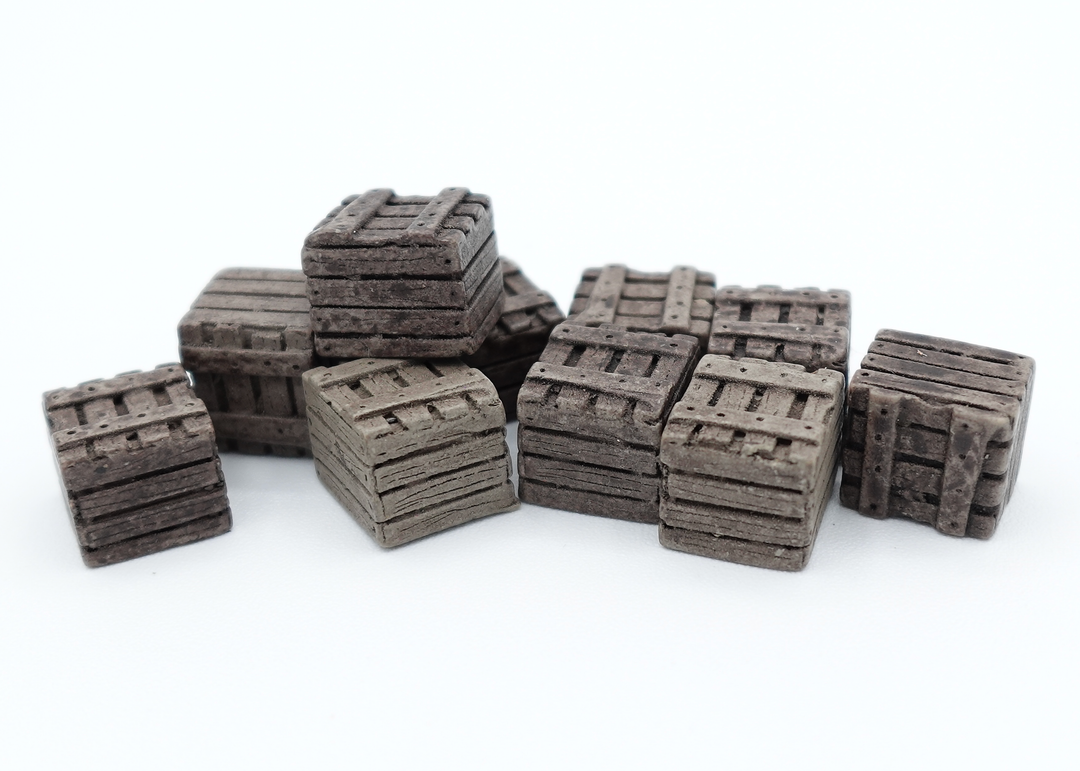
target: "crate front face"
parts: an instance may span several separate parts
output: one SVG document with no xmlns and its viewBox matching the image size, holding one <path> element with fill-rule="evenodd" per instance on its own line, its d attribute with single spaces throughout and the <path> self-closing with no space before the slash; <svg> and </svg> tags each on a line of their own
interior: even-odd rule
<svg viewBox="0 0 1080 771">
<path fill-rule="evenodd" d="M 828 369 L 810 373 L 796 365 L 706 355 L 701 359 L 685 396 L 674 407 L 665 428 L 660 453 L 661 462 L 673 472 L 712 476 L 804 493 L 810 490 L 821 468 L 835 453 L 844 401 L 844 377 Z"/>
<path fill-rule="evenodd" d="M 194 395 L 182 366 L 176 364 L 147 372 L 130 374 L 47 393 L 44 398 L 44 406 L 63 481 L 69 493 L 75 494 L 203 460 L 216 458 L 213 429 L 205 405 Z"/>
<path fill-rule="evenodd" d="M 850 307 L 850 293 L 842 290 L 821 291 L 813 288 L 788 290 L 771 287 L 745 288 L 728 286 L 716 291 L 716 307 L 708 349 L 709 353 L 739 358 L 745 357 L 798 364 L 813 370 L 827 368 L 846 374 L 849 353 Z"/>
<path fill-rule="evenodd" d="M 712 320 L 716 281 L 712 274 L 699 272 L 691 267 L 678 267 L 668 273 L 647 273 L 631 270 L 621 265 L 610 265 L 603 268 L 585 270 L 567 317 L 575 323 L 587 326 L 610 324 L 633 331 L 660 332 L 667 334 L 687 334 L 698 338 L 703 348 L 707 343 Z"/>
<path fill-rule="evenodd" d="M 220 272 L 202 292 L 179 325 L 182 364 L 192 372 L 271 377 L 296 377 L 314 365 L 314 350 L 310 319 L 310 306 L 306 294 L 306 279 L 301 271 L 237 268 Z"/>
<path fill-rule="evenodd" d="M 519 392 L 518 416 L 522 426 L 543 427 L 601 437 L 657 448 L 664 420 L 688 381 L 698 348 L 697 340 L 688 336 L 629 332 L 612 326 L 586 327 L 567 322 L 554 329 L 539 362 L 533 365 Z"/>
<path fill-rule="evenodd" d="M 481 373 L 459 362 L 445 361 L 431 362 L 395 359 L 365 359 L 346 363 L 330 369 L 320 368 L 308 372 L 304 377 L 310 408 L 333 417 L 356 437 L 359 451 L 374 463 L 387 454 L 411 447 L 417 449 L 451 435 L 479 433 L 505 427 L 505 416 L 495 388 Z"/>
<path fill-rule="evenodd" d="M 490 200 L 485 196 L 471 194 L 466 188 L 446 188 L 434 197 L 395 195 L 392 190 L 381 189 L 345 199 L 342 205 L 332 210 L 306 238 L 304 252 L 304 272 L 310 277 L 340 276 L 353 278 L 377 275 L 460 275 L 472 257 L 493 233 Z"/>
<path fill-rule="evenodd" d="M 851 401 L 845 433 L 843 503 L 872 517 L 904 516 L 933 525 L 943 533 L 987 537 L 992 534 L 1008 497 L 1017 471 L 1034 370 L 1032 359 L 1017 354 L 926 336 L 882 330 L 852 380 Z"/>
</svg>

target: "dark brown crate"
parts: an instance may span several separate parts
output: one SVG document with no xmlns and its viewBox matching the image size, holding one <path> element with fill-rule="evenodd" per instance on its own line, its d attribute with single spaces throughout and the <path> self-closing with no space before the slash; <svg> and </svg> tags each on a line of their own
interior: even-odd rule
<svg viewBox="0 0 1080 771">
<path fill-rule="evenodd" d="M 689 336 L 631 332 L 607 324 L 594 329 L 566 322 L 554 330 L 539 362 L 534 364 L 520 390 L 518 402 L 519 479 L 521 499 L 537 504 L 635 521 L 657 522 L 659 510 L 659 469 L 657 460 L 661 431 L 669 410 L 686 385 L 698 351 L 697 340 Z"/>
<path fill-rule="evenodd" d="M 701 350 L 706 348 L 712 321 L 716 279 L 712 274 L 699 272 L 691 267 L 680 266 L 667 273 L 648 273 L 631 270 L 620 264 L 585 270 L 568 314 L 569 321 L 586 326 L 610 324 L 633 331 L 685 334 L 698 338 Z"/>
<path fill-rule="evenodd" d="M 510 481 L 509 453 L 505 441 L 505 416 L 493 385 L 477 371 L 455 361 L 426 362 L 384 359 L 363 359 L 309 371 L 304 377 L 313 449 L 317 470 L 329 489 L 382 546 L 394 546 L 463 522 L 514 508 L 517 504 Z"/>
<path fill-rule="evenodd" d="M 846 375 L 849 350 L 850 324 L 850 293 L 843 290 L 822 291 L 812 288 L 785 290 L 771 286 L 762 286 L 755 289 L 727 286 L 716 291 L 716 306 L 708 348 L 709 353 L 741 358 L 747 357 L 802 365 L 812 371 L 822 368 L 832 369 Z"/>
<path fill-rule="evenodd" d="M 514 262 L 504 257 L 499 259 L 503 277 L 504 299 L 502 314 L 478 351 L 462 359 L 465 363 L 481 371 L 497 388 L 509 420 L 516 416 L 517 396 L 520 386 L 532 364 L 538 361 L 552 330 L 565 319 L 550 294 L 540 290 L 525 276 Z"/>
<path fill-rule="evenodd" d="M 214 432 L 207 410 L 193 392 L 182 368 L 177 363 L 148 372 L 126 374 L 44 394 L 44 405 L 62 483 L 68 499 L 69 509 L 85 563 L 95 566 L 123 560 L 227 531 L 232 521 L 217 455 Z"/>
<path fill-rule="evenodd" d="M 1011 494 L 1019 467 L 1035 369 L 1033 360 L 1023 355 L 955 341 L 892 330 L 880 330 L 851 383 L 845 431 L 841 504 L 872 517 L 904 516 L 933 526 L 946 534 L 984 538 L 991 537 Z"/>
<path fill-rule="evenodd" d="M 241 268 L 220 271 L 200 295 L 179 325 L 181 363 L 192 373 L 196 393 L 207 405 L 221 449 L 294 456 L 307 454 L 309 446 L 300 374 L 316 365 L 305 277 L 301 271 Z"/>
<path fill-rule="evenodd" d="M 659 456 L 664 469 L 659 518 L 668 529 L 661 533 L 661 542 L 681 550 L 764 567 L 800 569 L 809 557 L 832 486 L 838 455 L 844 396 L 844 376 L 828 369 L 812 373 L 797 365 L 708 355 L 701 360 L 686 394 L 674 407 L 665 428 Z"/>
</svg>

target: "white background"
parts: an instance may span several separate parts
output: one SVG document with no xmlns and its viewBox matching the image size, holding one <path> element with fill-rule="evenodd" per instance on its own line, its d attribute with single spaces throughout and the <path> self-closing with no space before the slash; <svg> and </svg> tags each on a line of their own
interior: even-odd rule
<svg viewBox="0 0 1080 771">
<path fill-rule="evenodd" d="M 0 254 L 5 268 L 0 569 L 0 764 L 7 768 L 383 768 L 834 767 L 1076 768 L 1080 681 L 1075 308 L 1080 227 L 1080 24 L 1071 3 L 514 4 L 396 2 L 372 4 L 83 3 L 7 4 L 0 25 Z M 177 359 L 175 325 L 210 276 L 226 265 L 298 267 L 302 237 L 343 195 L 385 185 L 405 194 L 430 194 L 455 184 L 492 196 L 500 247 L 566 308 L 582 268 L 616 262 L 658 271 L 683 262 L 714 272 L 721 284 L 839 287 L 853 292 L 853 364 L 881 326 L 954 338 L 1033 355 L 1039 367 L 1022 469 L 1012 501 L 992 541 L 958 540 L 906 521 L 872 521 L 831 502 L 808 569 L 788 575 L 663 550 L 652 527 L 526 506 L 392 551 L 381 551 L 321 487 L 308 461 L 229 455 L 223 461 L 236 523 L 230 535 L 97 571 L 82 567 L 55 473 L 39 401 L 42 391 Z"/>
</svg>

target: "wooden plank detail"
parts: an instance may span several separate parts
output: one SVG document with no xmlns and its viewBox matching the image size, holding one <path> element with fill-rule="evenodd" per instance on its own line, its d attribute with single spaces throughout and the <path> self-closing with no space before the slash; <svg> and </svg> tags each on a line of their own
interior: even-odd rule
<svg viewBox="0 0 1080 771">
<path fill-rule="evenodd" d="M 867 433 L 861 479 L 862 483 L 859 498 L 859 511 L 868 516 L 884 519 L 890 514 L 890 497 L 893 473 L 893 462 L 897 440 L 897 429 L 903 397 L 897 394 L 883 391 L 874 391 L 869 396 L 867 419 Z"/>
</svg>

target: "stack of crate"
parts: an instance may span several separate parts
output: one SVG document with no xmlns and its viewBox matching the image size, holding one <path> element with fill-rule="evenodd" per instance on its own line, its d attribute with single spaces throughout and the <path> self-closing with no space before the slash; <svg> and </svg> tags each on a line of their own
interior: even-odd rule
<svg viewBox="0 0 1080 771">
<path fill-rule="evenodd" d="M 796 365 L 707 355 L 701 359 L 685 397 L 674 407 L 663 434 L 660 457 L 664 469 L 660 539 L 665 546 L 692 553 L 756 566 L 793 570 L 802 569 L 808 559 L 831 491 L 839 448 L 844 399 L 844 377 L 830 369 L 811 373 Z"/>
<path fill-rule="evenodd" d="M 55 390 L 44 394 L 44 406 L 61 478 L 83 559 L 89 567 L 111 564 L 227 532 L 231 526 L 231 514 L 209 414 L 190 387 L 185 371 L 178 365 L 164 365 L 155 370 L 85 383 L 75 388 Z"/>
<path fill-rule="evenodd" d="M 932 525 L 942 533 L 988 539 L 994 532 L 1017 476 L 1034 377 L 1034 361 L 1026 356 L 972 344 L 892 330 L 880 330 L 852 380 L 845 433 L 840 503 L 870 517 L 902 516 Z"/>
<path fill-rule="evenodd" d="M 661 434 L 668 412 L 687 384 L 698 352 L 698 340 L 690 336 L 632 332 L 614 326 L 586 327 L 566 322 L 555 329 L 539 361 L 530 370 L 518 397 L 519 491 L 523 502 L 634 521 L 656 523 L 659 519 L 659 451 Z"/>
<path fill-rule="evenodd" d="M 181 363 L 192 374 L 196 394 L 207 404 L 221 450 L 293 456 L 306 455 L 310 449 L 301 375 L 315 365 L 315 359 L 305 278 L 301 271 L 235 268 L 218 273 L 196 300 L 179 325 Z"/>
<path fill-rule="evenodd" d="M 503 284 L 489 199 L 462 188 L 446 188 L 435 197 L 397 196 L 390 190 L 375 190 L 343 200 L 306 238 L 302 254 L 317 354 L 334 358 L 382 357 L 451 358 L 476 352 L 502 312 Z"/>
<path fill-rule="evenodd" d="M 505 416 L 495 388 L 480 372 L 456 361 L 424 362 L 388 359 L 361 359 L 329 368 L 315 368 L 304 375 L 313 453 L 318 476 L 339 501 L 381 546 L 396 546 L 477 518 L 517 508 L 517 500 L 510 479 L 509 451 L 505 439 Z"/>
</svg>

